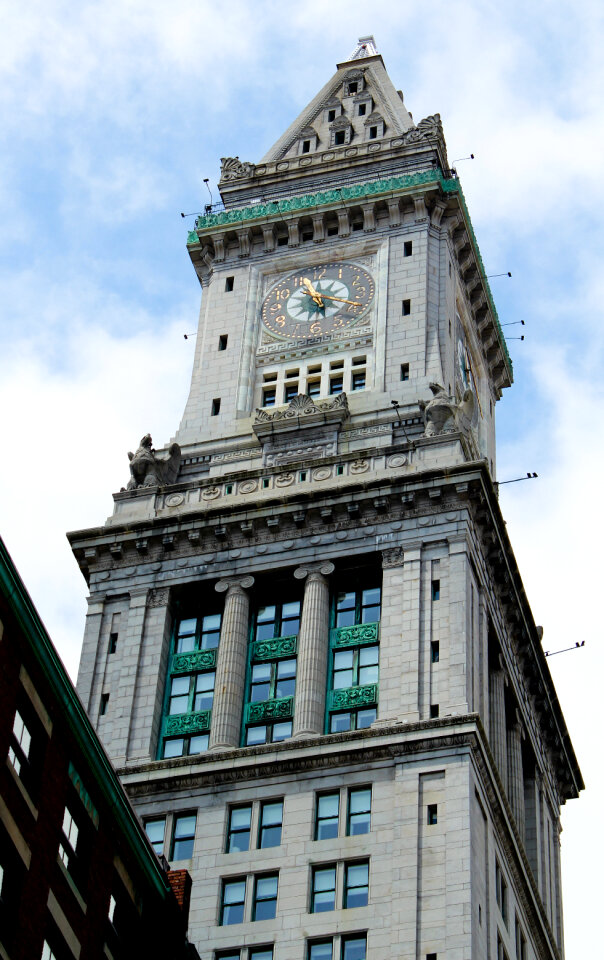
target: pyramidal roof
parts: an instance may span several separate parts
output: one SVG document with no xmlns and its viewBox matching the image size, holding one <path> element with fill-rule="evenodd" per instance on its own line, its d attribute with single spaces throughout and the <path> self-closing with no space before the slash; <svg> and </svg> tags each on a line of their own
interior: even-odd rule
<svg viewBox="0 0 604 960">
<path fill-rule="evenodd" d="M 343 111 L 350 110 L 351 100 L 347 88 L 347 82 L 356 70 L 358 74 L 358 90 L 360 97 L 364 94 L 372 100 L 371 108 L 366 113 L 376 113 L 383 117 L 385 125 L 384 134 L 389 137 L 400 135 L 414 127 L 413 119 L 404 104 L 402 92 L 396 90 L 386 70 L 373 36 L 360 37 L 349 59 L 339 63 L 335 74 L 304 109 L 290 126 L 262 158 L 263 163 L 280 159 L 285 156 L 307 128 L 312 127 L 320 131 L 325 125 L 325 115 L 328 107 L 339 101 Z"/>
</svg>

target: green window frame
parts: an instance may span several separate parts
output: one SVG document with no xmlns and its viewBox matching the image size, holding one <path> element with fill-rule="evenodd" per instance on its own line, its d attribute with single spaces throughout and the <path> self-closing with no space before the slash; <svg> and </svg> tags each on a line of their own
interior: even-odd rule
<svg viewBox="0 0 604 960">
<path fill-rule="evenodd" d="M 276 874 L 260 875 L 254 878 L 254 888 L 252 912 L 252 921 L 260 921 L 275 918 L 277 905 L 279 876 L 277 872 Z"/>
<path fill-rule="evenodd" d="M 272 800 L 263 802 L 260 809 L 258 840 L 258 848 L 263 849 L 280 846 L 282 834 L 283 816 L 283 800 Z"/>
<path fill-rule="evenodd" d="M 252 805 L 248 804 L 243 806 L 234 806 L 230 808 L 229 815 L 229 823 L 227 835 L 226 852 L 244 852 L 248 851 L 250 847 L 251 831 Z"/>
<path fill-rule="evenodd" d="M 345 864 L 344 891 L 344 898 L 343 907 L 346 909 L 364 906 L 368 905 L 369 879 L 369 861 L 364 861 Z"/>
<path fill-rule="evenodd" d="M 339 815 L 340 795 L 339 791 L 317 794 L 314 840 L 320 840 L 337 838 L 339 830 Z"/>
<path fill-rule="evenodd" d="M 315 913 L 326 912 L 335 910 L 336 906 L 336 874 L 337 868 L 336 864 L 329 864 L 314 867 L 312 873 L 312 882 L 310 912 Z"/>
<path fill-rule="evenodd" d="M 381 607 L 381 587 L 374 584 L 348 587 L 336 591 L 332 605 L 332 628 L 330 632 L 329 682 L 326 717 L 326 733 L 335 733 L 366 728 L 376 720 L 379 689 L 379 646 Z"/>
<path fill-rule="evenodd" d="M 351 836 L 369 833 L 371 828 L 371 813 L 372 793 L 370 785 L 361 787 L 349 788 L 348 793 L 347 826 L 347 835 Z"/>
<path fill-rule="evenodd" d="M 250 638 L 242 737 L 242 746 L 253 746 L 271 742 L 279 742 L 292 737 L 297 663 L 297 649 L 301 610 L 301 600 L 290 599 L 284 602 L 260 605 L 256 610 L 253 619 Z"/>
<path fill-rule="evenodd" d="M 159 759 L 196 755 L 208 750 L 218 645 L 220 640 L 221 613 L 212 612 L 198 616 L 182 617 L 176 621 L 172 640 L 165 695 L 162 725 L 158 755 Z"/>
</svg>

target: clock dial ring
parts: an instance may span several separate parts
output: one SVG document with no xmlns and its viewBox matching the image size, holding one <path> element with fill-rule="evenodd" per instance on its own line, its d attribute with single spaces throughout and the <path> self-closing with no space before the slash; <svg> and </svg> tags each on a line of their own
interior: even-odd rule
<svg viewBox="0 0 604 960">
<path fill-rule="evenodd" d="M 370 310 L 375 294 L 375 283 L 372 276 L 365 268 L 350 262 L 329 262 L 310 267 L 303 267 L 278 281 L 265 296 L 261 309 L 261 316 L 264 327 L 279 339 L 287 340 L 343 333 L 358 323 Z"/>
</svg>

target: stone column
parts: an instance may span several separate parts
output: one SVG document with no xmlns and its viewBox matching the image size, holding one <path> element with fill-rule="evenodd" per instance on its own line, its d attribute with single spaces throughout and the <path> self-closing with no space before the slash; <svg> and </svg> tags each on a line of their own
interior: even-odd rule
<svg viewBox="0 0 604 960">
<path fill-rule="evenodd" d="M 296 569 L 293 574 L 298 580 L 306 579 L 298 644 L 298 662 L 293 737 L 307 737 L 323 733 L 324 723 L 329 632 L 329 586 L 327 578 L 334 570 L 334 564 L 329 561 L 307 564 Z"/>
<path fill-rule="evenodd" d="M 216 585 L 216 590 L 220 593 L 226 592 L 220 640 L 218 651 L 214 700 L 212 714 L 209 748 L 216 750 L 239 746 L 244 693 L 248 637 L 249 633 L 249 597 L 246 591 L 254 584 L 253 576 L 240 576 L 222 579 Z"/>
<path fill-rule="evenodd" d="M 507 791 L 507 755 L 506 732 L 505 701 L 505 674 L 503 669 L 492 670 L 489 676 L 489 682 L 490 744 L 502 783 Z"/>
<path fill-rule="evenodd" d="M 524 783 L 522 756 L 522 727 L 517 710 L 514 721 L 507 731 L 508 775 L 508 796 L 520 835 L 523 840 L 525 835 L 525 816 Z"/>
</svg>

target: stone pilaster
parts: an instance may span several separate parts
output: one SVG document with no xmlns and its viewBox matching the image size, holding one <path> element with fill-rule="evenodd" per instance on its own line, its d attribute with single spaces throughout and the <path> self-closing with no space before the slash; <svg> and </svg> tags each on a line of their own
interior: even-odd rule
<svg viewBox="0 0 604 960">
<path fill-rule="evenodd" d="M 508 777 L 508 796 L 520 835 L 524 840 L 525 832 L 525 812 L 524 783 L 522 753 L 522 727 L 516 711 L 516 716 L 507 731 Z"/>
<path fill-rule="evenodd" d="M 502 668 L 491 671 L 489 678 L 490 744 L 502 783 L 507 791 L 507 754 L 506 731 L 505 698 L 505 674 Z"/>
<path fill-rule="evenodd" d="M 215 687 L 209 748 L 217 750 L 239 746 L 245 681 L 246 662 L 249 627 L 249 597 L 247 591 L 255 581 L 251 575 L 221 579 L 216 585 L 216 590 L 221 593 L 226 592 L 220 642 L 218 650 Z"/>
<path fill-rule="evenodd" d="M 323 733 L 324 722 L 329 632 L 329 586 L 327 578 L 335 569 L 332 562 L 319 562 L 305 565 L 296 569 L 293 574 L 298 580 L 306 579 L 298 644 L 298 671 L 296 685 L 295 710 L 293 733 L 294 737 L 306 737 Z"/>
<path fill-rule="evenodd" d="M 380 650 L 379 723 L 396 720 L 412 722 L 420 719 L 419 706 L 420 638 L 421 556 L 422 548 L 420 543 L 415 542 L 402 548 L 396 547 L 382 551 L 382 608 L 380 628 Z"/>
</svg>

